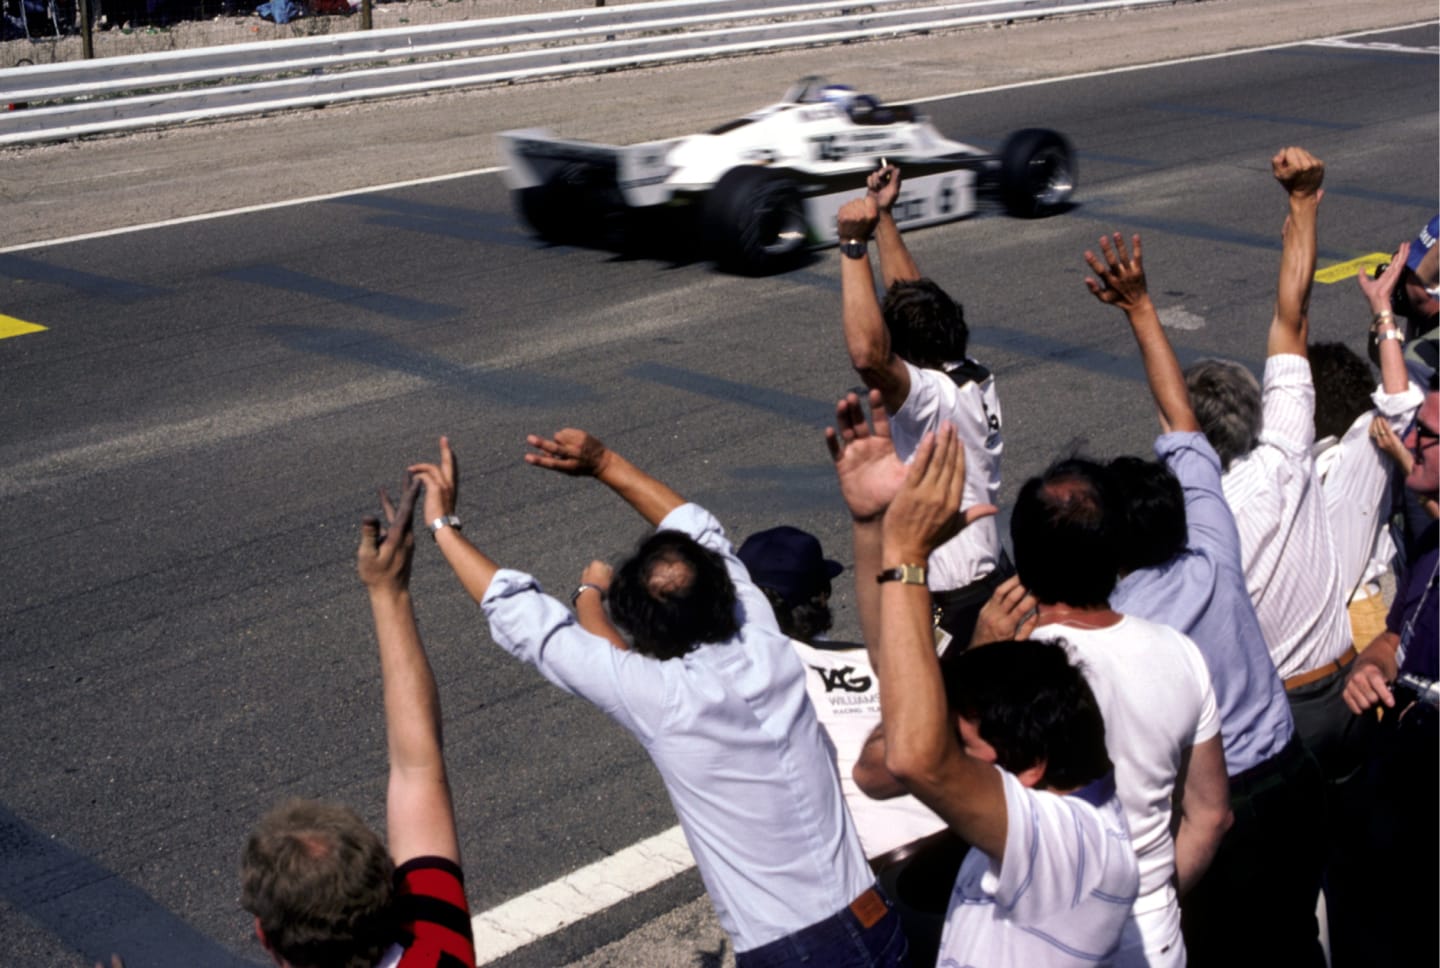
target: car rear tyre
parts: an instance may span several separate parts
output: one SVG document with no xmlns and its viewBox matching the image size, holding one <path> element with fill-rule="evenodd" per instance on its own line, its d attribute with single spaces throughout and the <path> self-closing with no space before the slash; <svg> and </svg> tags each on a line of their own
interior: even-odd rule
<svg viewBox="0 0 1440 968">
<path fill-rule="evenodd" d="M 541 185 L 522 189 L 517 194 L 517 205 L 520 216 L 542 240 L 550 243 L 593 245 L 617 249 L 622 248 L 625 242 L 626 207 L 612 176 L 596 168 L 572 162 L 560 168 Z"/>
<path fill-rule="evenodd" d="M 1076 185 L 1076 167 L 1071 146 L 1061 134 L 1047 129 L 1023 129 L 1010 135 L 1001 152 L 1000 191 L 1006 209 L 1013 215 L 1024 218 L 1044 217 L 1055 213 L 1067 206 Z"/>
<path fill-rule="evenodd" d="M 785 271 L 799 265 L 807 251 L 808 231 L 803 202 L 796 182 L 778 172 L 756 166 L 742 166 L 729 170 L 706 196 L 701 210 L 701 235 L 708 253 L 722 269 L 746 275 L 763 275 Z"/>
</svg>

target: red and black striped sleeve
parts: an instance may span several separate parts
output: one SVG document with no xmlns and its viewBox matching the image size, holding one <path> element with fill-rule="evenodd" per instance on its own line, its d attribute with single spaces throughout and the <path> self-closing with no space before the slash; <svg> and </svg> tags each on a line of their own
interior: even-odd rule
<svg viewBox="0 0 1440 968">
<path fill-rule="evenodd" d="M 419 857 L 406 862 L 396 870 L 396 903 L 405 950 L 397 968 L 474 968 L 476 963 L 471 922 L 460 867 L 452 861 L 437 857 Z"/>
</svg>

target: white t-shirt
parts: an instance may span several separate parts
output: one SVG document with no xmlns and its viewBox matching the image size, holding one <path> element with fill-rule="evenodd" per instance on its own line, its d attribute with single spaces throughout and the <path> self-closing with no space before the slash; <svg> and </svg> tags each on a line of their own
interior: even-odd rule
<svg viewBox="0 0 1440 968">
<path fill-rule="evenodd" d="M 925 433 L 937 430 L 942 422 L 951 422 L 965 446 L 966 474 L 961 506 L 968 507 L 979 504 L 998 504 L 1001 479 L 1000 466 L 1003 443 L 1001 435 L 1001 413 L 992 377 L 958 386 L 949 374 L 936 370 L 919 368 L 906 362 L 911 388 L 903 405 L 890 416 L 893 441 L 900 460 L 908 462 Z M 992 516 L 972 524 L 932 553 L 928 563 L 930 588 L 935 592 L 960 588 L 990 574 L 999 563 L 1002 547 L 996 518 Z"/>
<path fill-rule="evenodd" d="M 1175 629 L 1126 614 L 1116 625 L 1100 629 L 1083 629 L 1057 624 L 1035 628 L 1031 638 L 1064 640 L 1072 659 L 1081 665 L 1105 720 L 1107 749 L 1115 768 L 1117 788 L 1140 867 L 1140 895 L 1135 902 L 1135 914 L 1147 951 L 1161 964 L 1160 952 L 1181 958 L 1174 964 L 1183 964 L 1176 893 L 1172 884 L 1175 866 L 1174 842 L 1170 830 L 1174 785 L 1184 751 L 1219 734 L 1219 717 L 1211 680 L 1202 654 L 1192 640 Z"/>
<path fill-rule="evenodd" d="M 1013 775 L 997 768 L 1004 782 L 1007 816 L 1006 840 L 1003 857 L 998 861 L 973 848 L 962 865 L 951 897 L 937 963 L 938 968 L 1060 968 L 1111 963 L 1130 918 L 1138 883 L 1137 863 L 1127 835 L 1123 811 L 1113 792 L 1097 806 L 1084 799 L 1025 788 Z"/>
<path fill-rule="evenodd" d="M 874 858 L 945 828 L 945 821 L 910 795 L 883 800 L 870 799 L 855 783 L 852 773 L 866 740 L 880 721 L 879 685 L 864 648 L 821 649 L 793 639 L 791 643 L 806 670 L 806 688 L 819 721 L 834 746 L 842 789 L 867 858 Z"/>
<path fill-rule="evenodd" d="M 1240 534 L 1246 583 L 1273 660 L 1282 680 L 1320 667 L 1341 657 L 1351 648 L 1352 636 L 1346 606 L 1350 590 L 1342 585 L 1340 564 L 1313 456 L 1315 393 L 1308 361 L 1300 355 L 1278 354 L 1267 359 L 1262 390 L 1263 428 L 1255 449 L 1232 462 L 1221 482 Z"/>
</svg>

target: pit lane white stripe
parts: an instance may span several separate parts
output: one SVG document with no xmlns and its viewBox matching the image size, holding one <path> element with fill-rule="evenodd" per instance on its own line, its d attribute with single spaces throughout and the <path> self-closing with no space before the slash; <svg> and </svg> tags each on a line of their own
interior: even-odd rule
<svg viewBox="0 0 1440 968">
<path fill-rule="evenodd" d="M 474 917 L 472 923 L 478 965 L 486 965 L 540 939 L 689 870 L 695 863 L 679 825 Z"/>
<path fill-rule="evenodd" d="M 0 254 L 5 254 L 130 233 L 359 195 L 399 189 L 504 171 L 503 165 L 418 179 L 397 182 L 323 195 L 305 197 L 182 217 L 0 248 Z M 953 93 L 909 99 L 905 103 L 917 104 L 1130 72 L 1310 45 L 1324 45 L 1352 38 L 1429 26 L 1433 19 L 1402 25 L 1368 29 L 1326 38 L 1316 38 L 1221 52 L 1053 77 L 1036 79 Z"/>
</svg>

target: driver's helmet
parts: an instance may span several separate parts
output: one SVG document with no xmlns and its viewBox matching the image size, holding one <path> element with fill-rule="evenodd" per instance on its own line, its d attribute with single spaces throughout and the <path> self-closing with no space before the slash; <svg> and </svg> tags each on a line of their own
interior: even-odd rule
<svg viewBox="0 0 1440 968">
<path fill-rule="evenodd" d="M 823 88 L 821 92 L 821 98 L 824 102 L 833 104 L 843 111 L 848 111 L 849 107 L 856 95 L 855 91 L 851 86 L 840 84 L 831 84 Z"/>
</svg>

